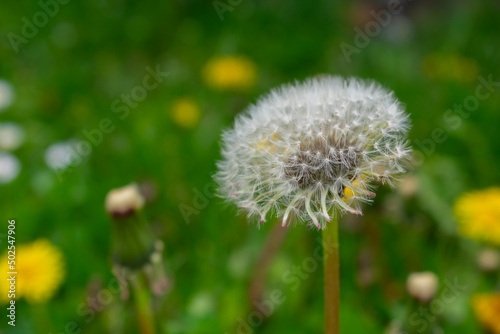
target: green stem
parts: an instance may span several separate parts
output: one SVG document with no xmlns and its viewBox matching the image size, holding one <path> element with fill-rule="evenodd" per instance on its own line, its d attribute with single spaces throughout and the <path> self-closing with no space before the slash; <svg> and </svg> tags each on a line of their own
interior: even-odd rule
<svg viewBox="0 0 500 334">
<path fill-rule="evenodd" d="M 324 264 L 325 296 L 325 334 L 339 334 L 340 332 L 339 320 L 340 298 L 339 259 L 338 226 L 338 222 L 337 218 L 333 218 L 331 222 L 322 230 Z"/>
<path fill-rule="evenodd" d="M 154 316 L 152 308 L 152 302 L 151 293 L 147 285 L 146 279 L 141 273 L 132 281 L 133 293 L 133 297 L 132 295 L 134 301 L 141 334 L 152 334 L 156 333 L 155 325 Z"/>
</svg>

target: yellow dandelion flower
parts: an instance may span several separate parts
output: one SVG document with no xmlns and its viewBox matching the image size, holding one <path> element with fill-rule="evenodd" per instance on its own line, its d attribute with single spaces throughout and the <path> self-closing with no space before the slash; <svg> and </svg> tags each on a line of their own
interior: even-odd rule
<svg viewBox="0 0 500 334">
<path fill-rule="evenodd" d="M 492 293 L 490 294 L 479 294 L 474 296 L 472 300 L 472 305 L 475 313 L 479 321 L 484 327 L 488 329 L 494 334 L 500 334 L 500 321 L 497 320 L 500 318 L 500 293 Z"/>
<path fill-rule="evenodd" d="M 454 213 L 459 224 L 459 231 L 463 236 L 478 240 L 500 245 L 500 188 L 495 187 L 489 189 L 467 193 L 458 198 L 454 207 Z"/>
<path fill-rule="evenodd" d="M 15 253 L 15 272 L 17 272 L 15 284 L 15 295 L 16 299 L 23 298 L 32 303 L 38 303 L 46 301 L 52 297 L 64 279 L 65 273 L 62 252 L 47 240 L 40 239 L 28 244 L 16 246 Z M 0 279 L 0 299 L 3 303 L 9 301 L 8 292 L 10 288 L 10 282 L 5 279 Z M 8 254 L 6 253 L 2 258 L 0 264 L 0 272 L 9 278 L 8 272 L 13 272 L 8 267 Z"/>
<path fill-rule="evenodd" d="M 225 57 L 214 58 L 207 63 L 203 71 L 203 77 L 209 87 L 221 90 L 240 90 L 245 91 L 255 85 L 257 78 L 257 72 L 256 67 L 253 62 L 245 57 L 239 56 L 223 56 Z"/>
<path fill-rule="evenodd" d="M 196 126 L 199 122 L 201 117 L 201 112 L 199 107 L 197 103 L 191 98 L 187 97 L 183 97 L 178 99 L 173 103 L 171 111 L 172 118 L 175 123 L 179 126 L 185 128 L 192 128 Z"/>
</svg>

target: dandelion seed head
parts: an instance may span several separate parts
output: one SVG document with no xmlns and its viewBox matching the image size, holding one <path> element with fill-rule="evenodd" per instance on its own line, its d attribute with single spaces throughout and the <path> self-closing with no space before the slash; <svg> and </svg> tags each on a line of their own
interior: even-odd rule
<svg viewBox="0 0 500 334">
<path fill-rule="evenodd" d="M 270 214 L 280 217 L 283 224 L 302 221 L 320 228 L 334 215 L 349 213 L 360 214 L 360 203 L 369 201 L 375 195 L 371 191 L 374 181 L 392 185 L 396 176 L 404 171 L 404 161 L 409 158 L 410 149 L 406 137 L 409 127 L 408 115 L 393 93 L 373 82 L 329 76 L 321 76 L 274 89 L 236 118 L 234 127 L 223 134 L 222 161 L 218 163 L 219 170 L 215 177 L 220 186 L 220 194 L 247 212 L 249 216 L 263 220 Z"/>
</svg>

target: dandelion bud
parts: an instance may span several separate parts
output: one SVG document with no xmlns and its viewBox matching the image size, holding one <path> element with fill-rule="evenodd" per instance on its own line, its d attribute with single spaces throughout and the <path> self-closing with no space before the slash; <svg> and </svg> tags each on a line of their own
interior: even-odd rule
<svg viewBox="0 0 500 334">
<path fill-rule="evenodd" d="M 113 261 L 120 266 L 131 269 L 138 269 L 149 263 L 151 255 L 155 252 L 155 239 L 148 226 L 139 213 L 144 204 L 144 199 L 136 185 L 130 185 L 125 187 L 113 190 L 108 193 L 105 203 L 106 209 L 113 219 L 112 243 L 113 251 Z"/>
<path fill-rule="evenodd" d="M 110 191 L 107 196 L 105 201 L 105 205 L 106 209 L 110 215 L 114 218 L 125 217 L 130 215 L 136 211 L 140 210 L 143 206 L 145 201 L 137 185 L 133 184 Z"/>
<path fill-rule="evenodd" d="M 414 273 L 410 274 L 407 280 L 407 285 L 406 285 L 408 293 L 414 298 L 424 303 L 428 303 L 433 299 L 436 294 L 438 287 L 438 278 L 434 273 L 430 272 L 422 272 L 418 273 Z"/>
<path fill-rule="evenodd" d="M 479 254 L 477 260 L 478 267 L 482 270 L 487 272 L 491 272 L 497 270 L 499 266 L 500 262 L 500 257 L 499 252 L 493 249 L 483 249 Z"/>
<path fill-rule="evenodd" d="M 299 83 L 282 86 L 261 99 L 236 119 L 234 127 L 223 134 L 222 161 L 218 163 L 219 171 L 215 177 L 220 186 L 220 195 L 247 212 L 249 217 L 255 217 L 261 222 L 265 222 L 269 214 L 280 218 L 283 226 L 295 221 L 303 221 L 318 228 L 324 228 L 334 215 L 346 213 L 361 214 L 360 203 L 371 201 L 374 196 L 372 183 L 377 182 L 393 185 L 396 176 L 405 171 L 403 163 L 409 156 L 410 151 L 406 137 L 409 127 L 408 116 L 393 93 L 372 82 L 328 76 L 321 76 Z"/>
</svg>

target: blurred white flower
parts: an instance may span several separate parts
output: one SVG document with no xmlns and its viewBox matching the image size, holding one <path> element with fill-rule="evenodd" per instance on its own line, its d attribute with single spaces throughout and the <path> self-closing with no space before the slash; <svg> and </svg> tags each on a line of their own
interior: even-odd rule
<svg viewBox="0 0 500 334">
<path fill-rule="evenodd" d="M 21 165 L 18 159 L 14 156 L 9 153 L 4 152 L 0 152 L 0 184 L 5 184 L 9 183 L 15 179 L 20 173 Z"/>
<path fill-rule="evenodd" d="M 23 143 L 25 138 L 25 134 L 24 129 L 20 126 L 14 123 L 0 123 L 0 149 L 10 151 L 17 149 Z"/>
<path fill-rule="evenodd" d="M 53 144 L 48 147 L 45 153 L 44 159 L 46 164 L 52 169 L 56 170 L 60 170 L 64 169 L 68 167 L 76 161 L 76 159 L 81 159 L 76 152 L 78 142 L 75 140 L 69 140 L 67 141 L 57 142 Z"/>
<path fill-rule="evenodd" d="M 479 254 L 477 259 L 477 263 L 480 269 L 484 271 L 489 272 L 497 270 L 499 266 L 500 262 L 500 256 L 498 251 L 494 249 L 486 248 L 488 249 L 483 249 Z"/>
<path fill-rule="evenodd" d="M 408 293 L 414 298 L 420 301 L 425 303 L 429 302 L 433 299 L 437 292 L 438 288 L 438 279 L 436 275 L 432 272 L 422 272 L 414 273 L 410 274 L 407 280 L 407 285 L 406 285 Z"/>
<path fill-rule="evenodd" d="M 7 108 L 12 104 L 14 97 L 14 92 L 12 86 L 6 81 L 2 79 L 0 79 L 0 112 Z"/>
<path fill-rule="evenodd" d="M 349 212 L 360 215 L 360 202 L 367 202 L 376 195 L 369 190 L 373 181 L 392 184 L 396 175 L 405 171 L 401 163 L 410 156 L 406 136 L 409 126 L 408 116 L 394 94 L 375 83 L 352 78 L 345 80 L 339 77 L 321 76 L 299 83 L 282 86 L 263 98 L 236 119 L 234 128 L 224 133 L 222 154 L 224 159 L 218 164 L 219 169 L 216 178 L 220 185 L 221 195 L 263 222 L 270 212 L 281 218 L 283 227 L 294 218 L 312 223 L 318 228 L 323 228 L 333 215 Z"/>
</svg>

